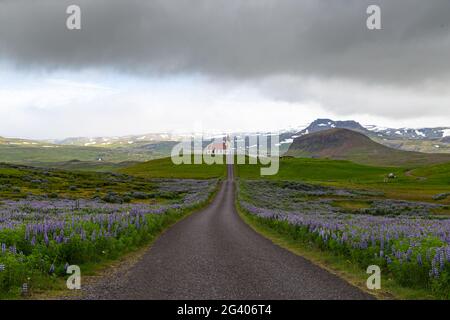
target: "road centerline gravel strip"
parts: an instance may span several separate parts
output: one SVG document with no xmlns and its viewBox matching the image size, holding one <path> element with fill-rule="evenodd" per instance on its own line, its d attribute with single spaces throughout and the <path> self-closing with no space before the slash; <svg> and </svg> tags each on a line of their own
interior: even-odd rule
<svg viewBox="0 0 450 320">
<path fill-rule="evenodd" d="M 160 236 L 140 260 L 120 276 L 107 276 L 84 290 L 83 298 L 88 299 L 371 299 L 371 296 L 305 259 L 275 245 L 270 241 L 257 233 L 241 220 L 235 208 L 235 189 L 232 165 L 228 165 L 228 176 L 214 200 L 208 207 L 180 221 Z"/>
</svg>

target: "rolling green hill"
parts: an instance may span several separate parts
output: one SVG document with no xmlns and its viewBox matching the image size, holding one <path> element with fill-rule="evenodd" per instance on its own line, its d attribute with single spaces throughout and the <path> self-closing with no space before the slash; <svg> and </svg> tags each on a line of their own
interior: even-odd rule
<svg viewBox="0 0 450 320">
<path fill-rule="evenodd" d="M 127 168 L 121 169 L 118 172 L 141 177 L 152 178 L 182 178 L 203 179 L 223 177 L 226 175 L 226 165 L 220 165 L 194 164 L 190 165 L 186 164 L 178 165 L 173 164 L 171 158 L 162 158 L 131 166 Z"/>
<path fill-rule="evenodd" d="M 448 192 L 450 192 L 450 162 L 447 163 L 435 165 L 418 168 L 410 171 L 409 174 L 411 176 L 421 180 L 426 180 L 430 182 L 435 181 L 439 182 L 446 183 L 448 187 Z"/>
<path fill-rule="evenodd" d="M 355 131 L 338 128 L 309 134 L 299 137 L 294 140 L 286 154 L 287 156 L 317 158 L 326 158 L 342 160 L 349 160 L 357 163 L 384 166 L 409 166 L 413 167 L 446 162 L 450 162 L 450 154 L 432 154 L 399 150 L 390 148 L 380 144 L 372 140 L 363 134 Z"/>
<path fill-rule="evenodd" d="M 170 154 L 170 151 L 175 142 L 158 142 L 110 148 L 105 147 L 85 146 L 47 144 L 37 143 L 33 145 L 29 143 L 24 144 L 18 142 L 17 144 L 5 143 L 0 143 L 0 162 L 15 163 L 30 165 L 34 166 L 37 165 L 42 166 L 44 162 L 50 165 L 75 160 L 83 161 L 92 163 L 100 159 L 105 162 L 116 163 L 126 161 L 146 161 L 157 158 L 166 157 Z"/>
</svg>

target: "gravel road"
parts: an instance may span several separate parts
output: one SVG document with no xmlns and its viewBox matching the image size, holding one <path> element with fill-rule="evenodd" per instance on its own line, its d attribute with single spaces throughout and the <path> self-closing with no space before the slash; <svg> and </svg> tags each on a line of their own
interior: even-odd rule
<svg viewBox="0 0 450 320">
<path fill-rule="evenodd" d="M 235 192 L 232 166 L 228 166 L 228 177 L 212 203 L 206 208 L 182 220 L 166 231 L 138 261 L 127 269 L 102 278 L 93 284 L 86 286 L 83 290 L 82 299 L 371 299 L 371 296 L 334 275 L 318 267 L 307 260 L 275 245 L 254 231 L 240 219 L 234 206 Z"/>
</svg>

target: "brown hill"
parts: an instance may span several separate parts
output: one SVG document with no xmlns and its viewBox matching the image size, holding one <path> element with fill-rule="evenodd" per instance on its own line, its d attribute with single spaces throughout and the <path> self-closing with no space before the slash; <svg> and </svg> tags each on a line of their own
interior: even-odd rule
<svg viewBox="0 0 450 320">
<path fill-rule="evenodd" d="M 328 158 L 344 160 L 348 160 L 359 163 L 376 165 L 399 166 L 415 166 L 447 162 L 450 162 L 450 154 L 434 154 L 405 151 L 390 148 L 380 144 L 372 140 L 363 134 L 352 130 L 337 128 L 305 135 L 299 137 L 294 140 L 286 154 L 288 156 L 301 157 Z"/>
</svg>

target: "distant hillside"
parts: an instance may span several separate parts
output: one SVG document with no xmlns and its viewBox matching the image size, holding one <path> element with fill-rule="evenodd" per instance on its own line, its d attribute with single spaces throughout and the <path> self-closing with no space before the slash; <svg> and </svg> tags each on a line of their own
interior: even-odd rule
<svg viewBox="0 0 450 320">
<path fill-rule="evenodd" d="M 58 168 L 62 166 L 66 166 L 67 162 L 73 160 L 78 160 L 83 162 L 82 166 L 88 162 L 102 162 L 99 166 L 105 166 L 104 163 L 117 163 L 125 161 L 135 161 L 140 162 L 169 156 L 173 147 L 177 142 L 173 141 L 151 142 L 142 142 L 112 147 L 99 146 L 91 145 L 87 146 L 71 145 L 61 145 L 49 143 L 38 142 L 30 140 L 0 138 L 0 162 L 14 163 L 41 166 L 49 166 L 54 165 Z M 88 165 L 92 167 L 95 165 Z"/>
<path fill-rule="evenodd" d="M 348 129 L 336 128 L 305 135 L 295 138 L 286 155 L 298 157 L 328 158 L 353 161 L 357 163 L 393 166 L 418 166 L 422 165 L 447 162 L 450 161 L 450 154 L 432 154 L 399 150 L 390 148 L 380 144 L 372 140 L 364 134 Z"/>
<path fill-rule="evenodd" d="M 48 145 L 49 143 L 45 141 L 40 141 L 27 139 L 15 138 L 8 138 L 0 136 L 0 145 L 13 145 L 11 146 L 17 145 L 21 146 L 21 145 L 25 146 L 30 145 L 36 146 L 34 145 Z"/>
<path fill-rule="evenodd" d="M 184 137 L 180 135 L 175 135 L 167 133 L 151 133 L 153 134 L 133 135 L 122 136 L 100 137 L 76 137 L 68 138 L 61 140 L 56 140 L 52 142 L 61 145 L 89 146 L 106 147 L 110 148 L 119 147 L 129 146 L 134 145 L 146 145 L 151 144 L 157 142 L 164 142 L 179 141 Z"/>
</svg>

